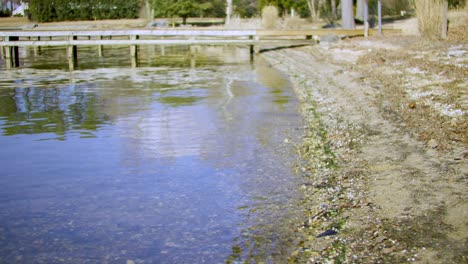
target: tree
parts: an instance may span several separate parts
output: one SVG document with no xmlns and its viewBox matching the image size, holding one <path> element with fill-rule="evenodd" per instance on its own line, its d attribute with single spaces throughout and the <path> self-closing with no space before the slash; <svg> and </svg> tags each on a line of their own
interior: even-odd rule
<svg viewBox="0 0 468 264">
<path fill-rule="evenodd" d="M 258 0 L 259 10 L 262 10 L 263 7 L 271 5 L 277 7 L 280 15 L 288 13 L 292 9 L 296 10 L 302 16 L 307 15 L 308 13 L 307 1 L 310 1 L 308 0 Z"/>
<path fill-rule="evenodd" d="M 257 2 L 256 0 L 233 0 L 233 6 L 234 12 L 240 16 L 241 17 L 252 17 L 258 13 Z"/>
<path fill-rule="evenodd" d="M 208 11 L 212 10 L 214 13 L 218 12 L 218 13 L 222 12 L 223 13 L 216 16 L 224 16 L 224 0 L 209 1 L 193 0 L 154 0 L 153 4 L 155 12 L 155 17 L 181 17 L 183 20 L 183 24 L 186 24 L 187 18 L 191 16 L 195 17 L 199 17 L 209 13 Z"/>
<path fill-rule="evenodd" d="M 140 8 L 140 1 L 116 0 L 102 0 L 98 1 L 92 0 L 29 0 L 29 10 L 33 19 L 39 22 L 44 22 L 70 20 L 82 20 L 105 19 L 137 18 Z"/>
<path fill-rule="evenodd" d="M 345 29 L 354 29 L 355 27 L 353 9 L 353 0 L 341 0 L 342 20 L 342 27 Z"/>
<path fill-rule="evenodd" d="M 311 17 L 314 21 L 315 20 L 318 18 L 317 9 L 315 5 L 315 0 L 307 0 L 308 7 L 310 11 Z"/>
<path fill-rule="evenodd" d="M 357 0 L 356 5 L 356 16 L 355 16 L 357 20 L 363 21 L 364 19 L 364 1 L 366 0 Z"/>
</svg>

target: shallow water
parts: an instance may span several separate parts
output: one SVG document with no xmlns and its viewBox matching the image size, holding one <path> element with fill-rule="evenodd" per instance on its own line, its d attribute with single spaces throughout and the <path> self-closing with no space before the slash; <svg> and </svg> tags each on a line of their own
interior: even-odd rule
<svg viewBox="0 0 468 264">
<path fill-rule="evenodd" d="M 187 48 L 141 47 L 138 68 L 132 68 L 127 48 L 105 48 L 104 57 L 98 57 L 95 47 L 83 47 L 78 50 L 78 64 L 72 72 L 68 71 L 64 48 L 43 48 L 39 51 L 22 50 L 21 68 L 0 71 L 0 243 L 0 258 L 7 263 L 56 263 L 125 263 L 128 259 L 138 263 L 222 263 L 235 252 L 240 258 L 239 249 L 246 253 L 253 243 L 246 243 L 253 235 L 266 238 L 262 248 L 287 247 L 283 237 L 271 234 L 292 212 L 297 186 L 291 167 L 296 159 L 291 142 L 298 140 L 302 125 L 297 102 L 288 81 L 272 68 L 259 60 L 251 61 L 248 49 L 231 47 L 213 48 L 198 47 L 192 56 Z"/>
</svg>

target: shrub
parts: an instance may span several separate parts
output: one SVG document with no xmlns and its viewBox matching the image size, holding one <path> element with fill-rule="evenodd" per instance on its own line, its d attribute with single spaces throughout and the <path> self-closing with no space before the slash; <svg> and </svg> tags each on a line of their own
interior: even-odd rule
<svg viewBox="0 0 468 264">
<path fill-rule="evenodd" d="M 117 0 L 104 0 L 100 1 L 90 0 L 30 0 L 29 7 L 32 18 L 38 22 L 62 21 L 67 20 L 81 20 L 104 19 L 135 18 L 138 17 L 139 8 L 139 1 Z"/>
<path fill-rule="evenodd" d="M 277 7 L 273 6 L 269 5 L 271 6 L 265 6 L 262 10 L 262 27 L 266 29 L 272 29 L 276 27 L 276 24 L 279 18 L 278 11 Z"/>
<path fill-rule="evenodd" d="M 421 35 L 426 38 L 432 39 L 436 39 L 440 38 L 442 34 L 443 16 L 443 12 L 444 0 L 415 0 L 415 5 L 418 22 L 418 28 Z"/>
</svg>

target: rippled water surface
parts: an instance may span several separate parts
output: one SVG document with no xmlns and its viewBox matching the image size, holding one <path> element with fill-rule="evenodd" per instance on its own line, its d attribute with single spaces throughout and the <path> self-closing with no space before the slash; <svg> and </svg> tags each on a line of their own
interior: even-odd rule
<svg viewBox="0 0 468 264">
<path fill-rule="evenodd" d="M 36 263 L 124 263 L 129 260 L 140 263 L 223 263 L 226 259 L 245 255 L 253 245 L 273 251 L 282 244 L 280 236 L 271 234 L 291 212 L 297 186 L 291 168 L 295 159 L 292 144 L 297 138 L 302 124 L 297 112 L 298 104 L 287 80 L 259 59 L 252 62 L 247 48 L 198 48 L 191 55 L 188 48 L 141 47 L 138 68 L 132 68 L 127 47 L 105 48 L 104 57 L 98 57 L 95 47 L 79 48 L 77 70 L 69 72 L 64 48 L 43 48 L 39 51 L 22 50 L 21 67 L 16 69 L 0 69 L 0 232 L 0 262 Z M 256 237 L 254 244 L 247 242 Z"/>
</svg>

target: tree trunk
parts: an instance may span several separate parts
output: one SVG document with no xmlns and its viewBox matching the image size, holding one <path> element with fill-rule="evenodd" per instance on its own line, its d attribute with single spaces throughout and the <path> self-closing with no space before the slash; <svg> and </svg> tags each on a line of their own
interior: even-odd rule
<svg viewBox="0 0 468 264">
<path fill-rule="evenodd" d="M 323 4 L 323 0 L 318 0 L 317 11 L 316 17 L 320 19 L 321 15 L 321 8 Z"/>
<path fill-rule="evenodd" d="M 315 21 L 317 17 L 316 16 L 315 0 L 307 0 L 307 2 L 311 15 L 312 20 L 314 20 Z"/>
<path fill-rule="evenodd" d="M 230 20 L 232 12 L 232 0 L 227 0 L 227 5 L 226 9 L 227 7 L 226 14 L 226 19 L 225 23 L 228 25 L 230 24 Z"/>
<path fill-rule="evenodd" d="M 353 9 L 353 0 L 341 0 L 342 20 L 342 27 L 345 29 L 354 29 L 355 27 Z"/>
<path fill-rule="evenodd" d="M 364 1 L 366 0 L 357 0 L 356 13 L 356 19 L 361 20 L 359 21 L 364 21 L 364 11 L 365 13 L 364 6 Z"/>
<path fill-rule="evenodd" d="M 145 16 L 146 20 L 151 21 L 152 21 L 153 17 L 150 15 L 152 14 L 151 10 L 151 6 L 149 0 L 146 0 L 145 3 Z"/>
<path fill-rule="evenodd" d="M 331 0 L 331 8 L 332 16 L 333 20 L 336 20 L 337 18 L 336 1 L 337 0 Z"/>
</svg>

